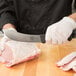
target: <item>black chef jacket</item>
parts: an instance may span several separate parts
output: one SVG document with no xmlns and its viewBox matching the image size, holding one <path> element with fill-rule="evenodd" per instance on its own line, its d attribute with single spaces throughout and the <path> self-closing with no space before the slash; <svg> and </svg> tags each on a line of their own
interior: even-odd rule
<svg viewBox="0 0 76 76">
<path fill-rule="evenodd" d="M 65 16 L 67 16 L 71 14 L 72 13 L 72 9 L 71 5 L 72 7 L 72 1 L 74 0 L 0 0 L 0 26 L 2 29 L 2 26 L 8 23 L 14 24 L 15 25 L 17 30 L 20 32 L 30 34 L 44 34 L 48 26 L 58 21 L 64 17 Z"/>
</svg>

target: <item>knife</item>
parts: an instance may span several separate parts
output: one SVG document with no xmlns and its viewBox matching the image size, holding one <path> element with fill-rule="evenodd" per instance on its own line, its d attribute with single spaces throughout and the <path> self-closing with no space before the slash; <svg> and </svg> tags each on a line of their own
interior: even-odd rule
<svg viewBox="0 0 76 76">
<path fill-rule="evenodd" d="M 5 35 L 9 38 L 16 41 L 27 42 L 40 42 L 44 43 L 45 41 L 45 35 L 44 34 L 38 35 L 25 34 L 17 32 L 16 30 L 3 30 L 4 35 Z"/>
<path fill-rule="evenodd" d="M 38 35 L 25 34 L 18 32 L 15 30 L 9 30 L 5 29 L 7 30 L 3 30 L 3 33 L 9 38 L 16 41 L 27 42 L 40 42 L 45 43 L 45 35 L 44 34 Z M 76 28 L 72 33 L 70 37 L 67 39 L 70 41 L 73 39 L 71 38 L 76 38 Z"/>
</svg>

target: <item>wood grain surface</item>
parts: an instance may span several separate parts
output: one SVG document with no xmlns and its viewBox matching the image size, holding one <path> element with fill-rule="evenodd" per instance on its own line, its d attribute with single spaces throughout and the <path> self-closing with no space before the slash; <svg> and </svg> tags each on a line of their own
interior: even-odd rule
<svg viewBox="0 0 76 76">
<path fill-rule="evenodd" d="M 76 39 L 71 40 L 73 41 L 67 42 L 66 43 L 61 45 L 56 45 L 44 44 L 40 43 L 36 45 L 41 49 L 41 55 L 37 58 L 33 60 L 19 64 L 14 66 L 10 68 L 5 67 L 5 65 L 0 63 L 0 76 L 76 76 L 76 75 L 72 70 L 67 72 L 65 72 L 57 67 L 56 65 L 57 61 L 58 61 L 68 54 L 74 51 L 76 51 Z"/>
</svg>

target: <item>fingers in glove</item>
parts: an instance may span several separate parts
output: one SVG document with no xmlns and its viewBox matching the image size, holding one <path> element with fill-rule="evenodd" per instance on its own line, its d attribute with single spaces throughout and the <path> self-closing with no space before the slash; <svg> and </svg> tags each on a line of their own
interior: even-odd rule
<svg viewBox="0 0 76 76">
<path fill-rule="evenodd" d="M 64 36 L 63 34 L 58 31 L 56 32 L 57 31 L 53 31 L 52 36 L 52 44 L 54 42 L 56 44 L 61 44 L 66 42 L 67 40 Z"/>
<path fill-rule="evenodd" d="M 49 29 L 51 28 L 48 28 L 45 38 L 46 42 L 49 42 L 51 44 L 57 44 L 57 39 L 56 32 L 55 28 Z"/>
<path fill-rule="evenodd" d="M 45 37 L 46 44 L 47 43 L 51 43 L 52 40 L 50 34 L 51 36 L 51 31 L 49 35 L 49 33 L 48 29 Z"/>
<path fill-rule="evenodd" d="M 57 44 L 57 40 L 56 36 L 55 31 L 51 31 L 51 37 L 50 35 L 51 40 L 51 44 Z"/>
<path fill-rule="evenodd" d="M 69 71 L 67 70 L 73 69 L 74 71 L 73 67 L 76 65 L 76 61 L 72 60 L 74 61 L 72 61 L 65 65 L 60 67 L 60 69 L 64 70 L 65 71 Z"/>
<path fill-rule="evenodd" d="M 56 40 L 57 40 L 57 44 L 63 44 L 61 43 L 65 42 L 65 38 L 63 37 L 61 33 L 57 32 L 55 32 Z"/>
<path fill-rule="evenodd" d="M 53 44 L 61 44 L 67 41 L 67 38 L 63 35 L 64 34 L 58 31 L 56 31 L 56 27 L 52 28 L 51 27 L 49 28 L 48 29 L 46 33 L 46 38 L 45 38 L 47 43 L 47 41 L 48 41 L 52 43 Z"/>
<path fill-rule="evenodd" d="M 62 66 L 68 63 L 73 59 L 76 57 L 76 52 L 74 52 L 70 54 L 65 57 L 60 61 L 57 63 L 57 66 Z"/>
<path fill-rule="evenodd" d="M 50 33 L 47 33 L 46 40 L 47 43 L 53 44 L 57 44 L 57 38 L 55 34 L 51 31 Z"/>
<path fill-rule="evenodd" d="M 62 41 L 62 43 L 68 42 L 67 37 L 64 33 L 57 31 L 58 35 L 58 38 L 59 36 Z M 58 42 L 59 42 L 59 41 L 58 40 Z"/>
<path fill-rule="evenodd" d="M 50 41 L 51 37 L 50 39 L 50 35 L 48 29 L 45 36 L 46 43 L 48 41 Z"/>
</svg>

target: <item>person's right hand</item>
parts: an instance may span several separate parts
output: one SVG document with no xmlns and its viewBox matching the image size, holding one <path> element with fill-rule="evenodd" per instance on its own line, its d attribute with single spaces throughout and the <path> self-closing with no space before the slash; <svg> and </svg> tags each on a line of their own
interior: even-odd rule
<svg viewBox="0 0 76 76">
<path fill-rule="evenodd" d="M 63 19 L 53 24 L 47 28 L 46 34 L 45 38 L 46 42 L 50 42 L 50 44 L 60 44 L 64 43 L 68 41 L 68 39 L 72 33 L 75 28 L 76 30 L 76 23 L 73 18 L 68 17 L 64 17 Z"/>
</svg>

